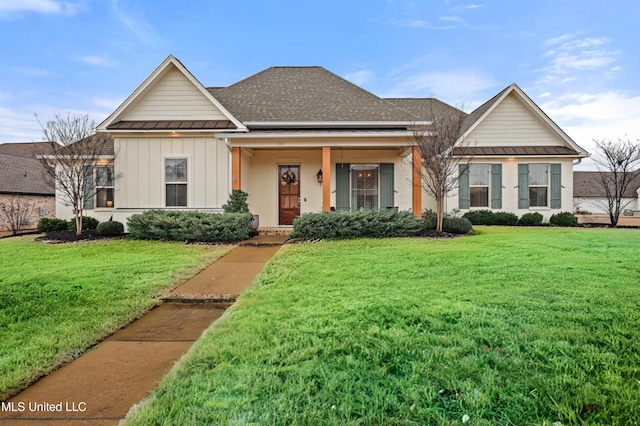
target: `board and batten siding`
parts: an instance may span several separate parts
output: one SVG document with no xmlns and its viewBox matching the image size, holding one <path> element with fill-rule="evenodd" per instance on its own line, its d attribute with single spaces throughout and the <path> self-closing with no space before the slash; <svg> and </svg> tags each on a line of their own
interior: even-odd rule
<svg viewBox="0 0 640 426">
<path fill-rule="evenodd" d="M 117 155 L 115 163 L 116 185 L 115 201 L 117 209 L 144 209 L 165 207 L 164 192 L 164 159 L 169 158 L 188 158 L 188 209 L 219 209 L 226 203 L 230 192 L 230 154 L 223 141 L 210 137 L 144 137 L 139 138 L 115 138 L 115 145 Z"/>
<path fill-rule="evenodd" d="M 510 94 L 486 117 L 480 123 L 466 138 L 466 143 L 470 146 L 547 146 L 565 145 L 562 140 L 556 136 L 523 105 L 514 95 Z"/>
<path fill-rule="evenodd" d="M 177 69 L 173 68 L 165 74 L 153 88 L 135 104 L 129 107 L 129 109 L 121 119 L 133 121 L 156 120 L 224 120 L 228 119 L 202 92 Z"/>
</svg>

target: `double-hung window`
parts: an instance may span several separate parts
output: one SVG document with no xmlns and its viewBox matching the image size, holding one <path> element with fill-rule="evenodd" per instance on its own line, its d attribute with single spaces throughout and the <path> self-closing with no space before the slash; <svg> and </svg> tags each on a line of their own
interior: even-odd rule
<svg viewBox="0 0 640 426">
<path fill-rule="evenodd" d="M 352 187 L 351 185 L 352 197 L 351 205 L 353 211 L 366 210 L 378 210 L 378 177 L 379 169 L 378 165 L 363 165 L 355 164 L 351 165 Z"/>
<path fill-rule="evenodd" d="M 489 188 L 490 182 L 490 164 L 471 164 L 469 167 L 469 180 L 470 202 L 470 207 L 489 207 L 489 196 L 490 192 Z"/>
<path fill-rule="evenodd" d="M 529 207 L 548 207 L 548 197 L 549 177 L 548 164 L 529 164 Z"/>
<path fill-rule="evenodd" d="M 96 196 L 96 206 L 99 208 L 114 208 L 114 170 L 112 166 L 99 166 L 95 168 Z"/>
<path fill-rule="evenodd" d="M 165 159 L 165 202 L 167 207 L 187 207 L 187 184 L 188 180 L 187 167 L 187 158 L 176 158 L 174 159 Z"/>
</svg>

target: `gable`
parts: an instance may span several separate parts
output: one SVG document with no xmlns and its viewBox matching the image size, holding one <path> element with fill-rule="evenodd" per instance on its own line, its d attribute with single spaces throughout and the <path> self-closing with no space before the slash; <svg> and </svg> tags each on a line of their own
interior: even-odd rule
<svg viewBox="0 0 640 426">
<path fill-rule="evenodd" d="M 545 123 L 540 120 L 538 115 L 533 113 L 511 92 L 499 103 L 495 107 L 465 138 L 469 145 L 478 147 L 487 146 L 499 147 L 510 146 L 566 146 L 562 139 L 556 132 L 552 132 Z"/>
<path fill-rule="evenodd" d="M 228 120 L 227 116 L 216 106 L 178 69 L 172 65 L 153 86 L 149 87 L 137 102 L 129 107 L 120 118 L 123 121 L 172 120 Z"/>
</svg>

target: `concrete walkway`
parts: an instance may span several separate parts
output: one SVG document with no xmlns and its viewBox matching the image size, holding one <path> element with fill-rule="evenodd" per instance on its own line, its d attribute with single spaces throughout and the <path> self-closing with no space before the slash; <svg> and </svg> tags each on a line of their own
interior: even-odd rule
<svg viewBox="0 0 640 426">
<path fill-rule="evenodd" d="M 21 425 L 116 425 L 123 419 L 131 406 L 147 396 L 200 336 L 253 280 L 267 262 L 278 250 L 286 237 L 258 237 L 248 241 L 252 246 L 243 245 L 236 248 L 166 295 L 164 303 L 109 337 L 82 356 L 41 379 L 2 405 L 0 413 L 0 424 Z"/>
</svg>

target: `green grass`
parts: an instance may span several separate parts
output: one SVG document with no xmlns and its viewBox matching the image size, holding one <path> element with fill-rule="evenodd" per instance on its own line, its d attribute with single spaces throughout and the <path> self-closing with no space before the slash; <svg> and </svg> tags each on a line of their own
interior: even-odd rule
<svg viewBox="0 0 640 426">
<path fill-rule="evenodd" d="M 386 240 L 359 240 L 286 246 L 230 311 L 210 328 L 146 403 L 132 412 L 126 424 L 317 425 L 395 425 L 468 424 L 478 425 L 573 424 L 640 424 L 640 232 L 636 230 L 478 227 L 479 235 L 451 240 L 394 239 Z"/>
<path fill-rule="evenodd" d="M 158 303 L 158 296 L 173 284 L 184 279 L 228 250 L 227 246 L 203 246 L 168 243 L 124 240 L 56 245 L 34 242 L 34 237 L 19 237 L 0 240 L 0 400 L 43 374 L 78 356 L 99 340 L 145 312 Z"/>
</svg>

